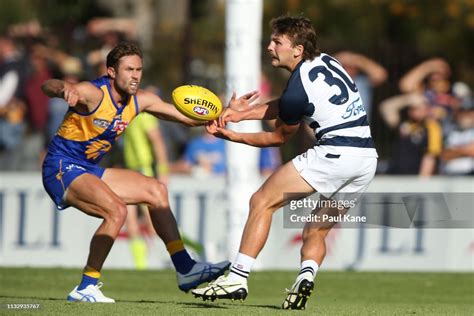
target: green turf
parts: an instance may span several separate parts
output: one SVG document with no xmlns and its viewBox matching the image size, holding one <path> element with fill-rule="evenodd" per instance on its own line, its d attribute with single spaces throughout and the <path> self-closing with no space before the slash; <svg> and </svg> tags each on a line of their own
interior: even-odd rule
<svg viewBox="0 0 474 316">
<path fill-rule="evenodd" d="M 331 272 L 321 271 L 317 278 L 316 288 L 305 312 L 279 310 L 284 296 L 284 289 L 291 286 L 296 273 L 279 271 L 253 272 L 249 281 L 250 293 L 245 303 L 224 301 L 204 302 L 181 292 L 177 288 L 173 271 L 149 271 L 105 270 L 102 279 L 105 285 L 102 289 L 106 295 L 117 299 L 117 304 L 66 303 L 65 298 L 70 290 L 77 284 L 81 272 L 77 269 L 0 268 L 0 315 L 25 312 L 8 310 L 5 304 L 22 303 L 40 303 L 41 309 L 32 313 L 66 315 L 76 314 L 91 315 L 274 315 L 300 314 L 345 315 L 399 315 L 414 314 L 431 315 L 435 314 L 454 315 L 459 314 L 474 315 L 474 273 L 387 273 Z"/>
</svg>

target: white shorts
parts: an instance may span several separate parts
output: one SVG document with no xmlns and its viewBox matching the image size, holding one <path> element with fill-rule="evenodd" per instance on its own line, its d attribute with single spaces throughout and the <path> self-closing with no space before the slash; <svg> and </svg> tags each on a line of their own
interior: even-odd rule
<svg viewBox="0 0 474 316">
<path fill-rule="evenodd" d="M 292 161 L 296 169 L 304 180 L 314 188 L 318 192 L 327 198 L 331 196 L 335 193 L 352 193 L 361 194 L 366 190 L 374 176 L 377 164 L 377 158 L 373 157 L 366 157 L 343 154 L 337 155 L 329 154 L 320 147 L 313 147 L 306 152 L 294 158 Z"/>
</svg>

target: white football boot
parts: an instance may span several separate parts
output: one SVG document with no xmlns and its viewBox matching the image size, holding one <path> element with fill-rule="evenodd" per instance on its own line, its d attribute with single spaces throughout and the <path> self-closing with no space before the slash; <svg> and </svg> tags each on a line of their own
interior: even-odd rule
<svg viewBox="0 0 474 316">
<path fill-rule="evenodd" d="M 248 287 L 246 281 L 233 281 L 225 276 L 221 276 L 216 280 L 210 283 L 206 287 L 192 290 L 191 292 L 196 298 L 201 297 L 205 301 L 209 299 L 213 301 L 217 299 L 227 299 L 244 301 L 248 294 Z"/>
<path fill-rule="evenodd" d="M 89 285 L 85 288 L 79 291 L 77 286 L 70 292 L 67 298 L 67 301 L 76 302 L 102 303 L 115 303 L 114 299 L 104 296 L 100 289 L 104 283 L 100 282 L 96 285 Z"/>
<path fill-rule="evenodd" d="M 198 262 L 194 264 L 193 268 L 189 272 L 185 274 L 177 273 L 177 277 L 178 285 L 179 289 L 187 293 L 189 290 L 193 289 L 202 284 L 208 282 L 212 281 L 216 279 L 220 276 L 224 274 L 226 270 L 230 267 L 231 263 L 227 260 L 215 264 Z"/>
</svg>

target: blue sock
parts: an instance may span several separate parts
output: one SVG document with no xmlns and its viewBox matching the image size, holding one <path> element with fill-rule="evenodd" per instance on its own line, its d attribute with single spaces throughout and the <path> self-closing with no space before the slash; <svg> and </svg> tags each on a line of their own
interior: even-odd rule
<svg viewBox="0 0 474 316">
<path fill-rule="evenodd" d="M 78 290 L 82 290 L 86 288 L 87 286 L 93 284 L 91 285 L 95 285 L 98 283 L 98 279 L 96 278 L 91 277 L 84 274 L 83 275 L 80 285 L 78 286 Z"/>
<path fill-rule="evenodd" d="M 181 250 L 171 255 L 171 259 L 175 268 L 178 273 L 184 274 L 188 273 L 192 268 L 196 262 L 192 259 L 186 250 Z"/>
<path fill-rule="evenodd" d="M 84 271 L 80 285 L 79 285 L 77 290 L 81 290 L 85 289 L 88 285 L 97 285 L 98 281 L 100 277 L 100 272 L 91 267 L 87 266 L 84 270 Z"/>
</svg>

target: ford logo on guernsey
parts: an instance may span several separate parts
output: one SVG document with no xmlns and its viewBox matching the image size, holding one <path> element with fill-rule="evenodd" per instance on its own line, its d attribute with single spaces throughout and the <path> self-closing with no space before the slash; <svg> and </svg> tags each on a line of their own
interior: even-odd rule
<svg viewBox="0 0 474 316">
<path fill-rule="evenodd" d="M 199 106 L 195 106 L 193 109 L 193 110 L 196 114 L 204 116 L 209 114 L 209 110 L 203 107 Z"/>
</svg>

